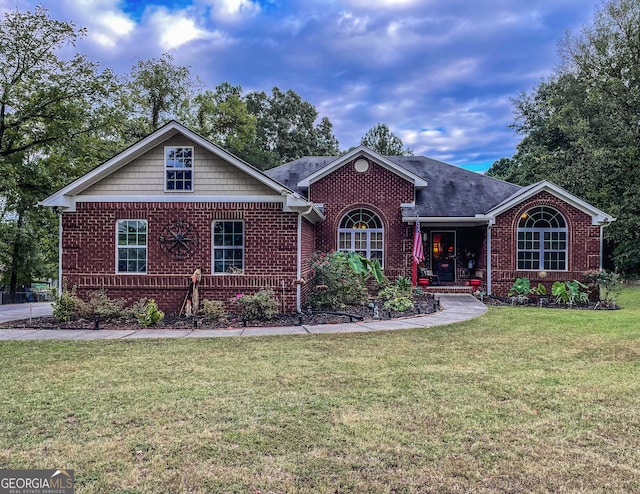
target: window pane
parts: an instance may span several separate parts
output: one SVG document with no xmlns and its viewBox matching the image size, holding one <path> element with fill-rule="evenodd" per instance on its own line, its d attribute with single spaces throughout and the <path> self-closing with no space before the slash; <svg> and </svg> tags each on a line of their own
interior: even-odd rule
<svg viewBox="0 0 640 494">
<path fill-rule="evenodd" d="M 244 225 L 242 221 L 217 221 L 213 223 L 214 239 L 213 255 L 214 261 L 214 273 L 225 273 L 229 272 L 234 268 L 243 269 L 244 240 L 243 229 Z"/>
</svg>

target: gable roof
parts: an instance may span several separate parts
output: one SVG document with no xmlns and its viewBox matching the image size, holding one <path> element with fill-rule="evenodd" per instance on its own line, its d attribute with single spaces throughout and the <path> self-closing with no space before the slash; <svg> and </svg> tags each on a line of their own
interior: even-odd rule
<svg viewBox="0 0 640 494">
<path fill-rule="evenodd" d="M 409 208 L 403 208 L 403 215 L 410 217 L 473 217 L 484 214 L 499 203 L 517 192 L 522 187 L 423 156 L 390 156 L 384 157 L 366 148 L 361 147 L 338 159 L 331 157 L 305 157 L 266 171 L 270 177 L 300 193 L 306 195 L 308 185 L 320 177 L 324 176 L 358 156 L 363 155 L 365 150 L 368 157 L 377 163 L 384 161 L 387 167 L 392 167 L 396 173 L 406 177 L 416 177 L 415 182 L 421 185 L 416 187 L 416 203 Z"/>
<path fill-rule="evenodd" d="M 592 225 L 607 225 L 617 219 L 590 204 L 586 202 L 557 185 L 549 181 L 543 180 L 523 188 L 501 202 L 491 209 L 488 213 L 494 217 L 533 196 L 543 191 L 545 191 L 561 199 L 565 202 L 573 206 L 577 209 L 592 217 Z"/>
<path fill-rule="evenodd" d="M 316 219 L 324 219 L 320 211 L 294 191 L 268 176 L 263 172 L 235 156 L 176 121 L 172 120 L 152 133 L 126 149 L 106 162 L 87 173 L 43 200 L 39 203 L 45 206 L 67 208 L 73 207 L 74 197 L 93 185 L 177 134 L 181 134 L 196 144 L 247 174 L 284 197 L 285 206 L 295 210 L 302 209 L 306 210 L 313 206 L 312 216 Z"/>
<path fill-rule="evenodd" d="M 334 157 L 323 166 L 316 167 L 314 171 L 301 177 L 297 184 L 299 188 L 304 189 L 308 188 L 310 184 L 324 177 L 358 157 L 365 157 L 374 161 L 381 166 L 410 182 L 417 188 L 424 188 L 427 184 L 423 178 L 414 174 L 408 170 L 398 166 L 395 162 L 379 154 L 365 146 L 361 145 L 343 155 L 338 157 Z"/>
</svg>

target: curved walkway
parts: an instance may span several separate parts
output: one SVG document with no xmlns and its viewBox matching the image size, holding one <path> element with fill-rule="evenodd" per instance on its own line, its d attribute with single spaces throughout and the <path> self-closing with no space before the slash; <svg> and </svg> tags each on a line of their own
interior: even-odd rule
<svg viewBox="0 0 640 494">
<path fill-rule="evenodd" d="M 395 330 L 430 327 L 466 321 L 483 315 L 487 310 L 486 306 L 471 295 L 445 294 L 435 294 L 439 297 L 442 310 L 434 314 L 398 319 L 352 323 L 295 326 L 287 327 L 263 327 L 228 329 L 163 330 L 157 329 L 125 330 L 56 330 L 22 329 L 0 329 L 0 340 L 90 340 L 152 338 L 178 338 L 182 337 L 195 338 L 239 336 L 289 335 L 304 334 L 347 333 Z M 51 315 L 51 303 L 34 303 L 6 306 L 0 306 L 0 323 Z"/>
</svg>

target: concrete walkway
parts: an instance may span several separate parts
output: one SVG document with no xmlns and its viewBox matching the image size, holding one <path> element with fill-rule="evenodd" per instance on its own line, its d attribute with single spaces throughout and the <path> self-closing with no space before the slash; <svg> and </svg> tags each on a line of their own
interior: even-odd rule
<svg viewBox="0 0 640 494">
<path fill-rule="evenodd" d="M 151 338 L 199 338 L 241 336 L 289 335 L 306 334 L 346 333 L 396 330 L 430 327 L 460 322 L 479 317 L 487 311 L 486 306 L 471 295 L 453 294 L 436 294 L 443 310 L 433 314 L 399 319 L 352 323 L 295 326 L 287 327 L 261 327 L 230 329 L 163 330 L 157 329 L 125 330 L 49 330 L 27 329 L 0 329 L 0 340 L 91 340 Z M 0 306 L 0 322 L 7 322 L 24 319 L 51 315 L 51 303 L 34 303 L 5 306 Z"/>
</svg>

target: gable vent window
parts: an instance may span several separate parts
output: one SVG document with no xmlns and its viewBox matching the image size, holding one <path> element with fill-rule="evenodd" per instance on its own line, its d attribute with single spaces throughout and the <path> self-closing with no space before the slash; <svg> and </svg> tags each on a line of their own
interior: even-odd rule
<svg viewBox="0 0 640 494">
<path fill-rule="evenodd" d="M 341 221 L 338 231 L 338 251 L 353 251 L 370 260 L 378 260 L 383 266 L 383 246 L 384 231 L 383 224 L 379 216 L 367 209 L 356 209 L 345 215 Z"/>
<path fill-rule="evenodd" d="M 189 192 L 193 191 L 193 147 L 165 147 L 165 190 L 169 192 Z"/>
<path fill-rule="evenodd" d="M 565 219 L 559 211 L 549 207 L 542 206 L 533 208 L 522 214 L 518 224 L 517 235 L 517 270 L 534 270 L 565 271 L 567 267 L 567 228 Z"/>
</svg>

